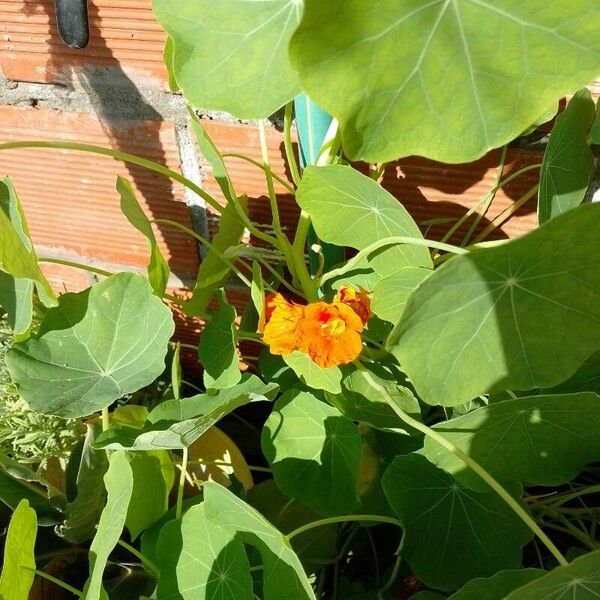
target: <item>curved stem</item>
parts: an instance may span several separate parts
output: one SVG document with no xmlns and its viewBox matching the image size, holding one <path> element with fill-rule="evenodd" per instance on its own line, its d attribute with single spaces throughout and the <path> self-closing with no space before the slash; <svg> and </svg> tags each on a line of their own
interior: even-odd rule
<svg viewBox="0 0 600 600">
<path fill-rule="evenodd" d="M 75 588 L 53 576 L 40 570 L 34 570 L 27 567 L 21 567 L 29 571 L 33 571 L 36 575 L 52 583 L 74 595 L 78 597 L 82 597 L 83 593 L 79 590 Z"/>
<path fill-rule="evenodd" d="M 38 258 L 38 262 L 43 262 L 62 265 L 88 271 L 105 277 L 109 277 L 115 274 L 115 273 L 96 267 L 86 264 L 68 260 L 64 259 L 60 259 L 51 257 L 40 256 Z"/>
<path fill-rule="evenodd" d="M 182 514 L 182 510 L 183 496 L 187 472 L 188 454 L 188 448 L 184 446 L 182 453 L 182 459 L 180 467 L 181 471 L 180 476 L 177 494 L 176 509 L 176 519 L 180 519 Z"/>
<path fill-rule="evenodd" d="M 361 363 L 356 361 L 356 365 L 362 372 L 372 387 L 381 393 L 387 403 L 402 421 L 432 439 L 455 456 L 482 479 L 494 492 L 502 498 L 505 502 L 541 541 L 556 559 L 560 565 L 565 566 L 568 562 L 551 540 L 527 512 L 506 490 L 496 479 L 468 455 L 436 431 L 405 413 L 396 403 L 385 387 L 377 383 Z"/>
<path fill-rule="evenodd" d="M 101 410 L 102 431 L 104 432 L 110 429 L 110 416 L 108 407 Z"/>
<path fill-rule="evenodd" d="M 271 168 L 260 163 L 259 161 L 238 153 L 223 153 L 221 156 L 224 158 L 234 158 L 242 160 L 251 164 L 259 168 L 265 172 L 270 172 L 270 174 L 273 178 L 276 181 L 284 187 L 292 194 L 296 193 L 295 192 L 294 188 L 283 178 L 273 172 Z"/>
<path fill-rule="evenodd" d="M 284 147 L 287 161 L 294 184 L 298 186 L 301 178 L 298 165 L 294 151 L 291 136 L 293 102 L 289 101 L 285 106 L 284 113 Z"/>
<path fill-rule="evenodd" d="M 343 516 L 338 516 L 326 518 L 303 525 L 285 536 L 288 541 L 301 534 L 312 529 L 332 524 L 348 522 L 371 522 L 392 524 L 401 528 L 402 526 L 401 522 L 397 519 L 391 517 L 379 515 L 341 515 Z"/>
<path fill-rule="evenodd" d="M 154 575 L 159 576 L 160 574 L 160 570 L 158 566 L 152 561 L 146 557 L 134 547 L 123 540 L 119 539 L 117 542 L 117 544 L 125 549 L 129 552 L 134 556 L 139 559 L 141 563 L 145 565 Z"/>
<path fill-rule="evenodd" d="M 238 276 L 243 283 L 249 287 L 251 287 L 251 282 L 240 272 L 238 268 L 217 249 L 215 247 L 212 243 L 189 228 L 175 221 L 167 219 L 155 219 L 151 222 L 159 224 L 161 223 L 167 225 L 177 228 L 191 236 L 217 254 L 222 261 Z"/>
<path fill-rule="evenodd" d="M 355 266 L 364 258 L 368 256 L 376 250 L 390 246 L 405 244 L 440 249 L 455 254 L 468 254 L 469 250 L 452 245 L 427 239 L 404 236 L 392 236 L 394 237 L 384 238 L 371 244 L 359 252 L 343 266 L 328 272 L 321 279 L 321 285 L 327 281 L 340 276 L 351 270 Z"/>
</svg>

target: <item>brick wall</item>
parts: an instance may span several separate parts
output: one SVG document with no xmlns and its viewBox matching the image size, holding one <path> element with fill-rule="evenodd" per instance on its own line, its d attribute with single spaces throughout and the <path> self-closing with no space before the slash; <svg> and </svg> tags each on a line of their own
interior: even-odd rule
<svg viewBox="0 0 600 600">
<path fill-rule="evenodd" d="M 69 140 L 107 146 L 153 159 L 185 174 L 220 199 L 219 191 L 204 160 L 195 153 L 182 98 L 168 92 L 162 57 L 164 34 L 153 17 L 149 0 L 88 0 L 90 19 L 90 44 L 83 50 L 69 50 L 58 37 L 52 0 L 1 0 L 0 9 L 0 141 L 33 140 Z M 86 262 L 112 269 L 143 269 L 148 257 L 146 242 L 122 217 L 114 184 L 118 173 L 132 180 L 143 206 L 150 216 L 175 219 L 203 233 L 214 231 L 216 220 L 201 200 L 165 178 L 108 158 L 68 151 L 26 149 L 0 152 L 0 176 L 9 175 L 15 182 L 28 216 L 34 240 L 42 255 Z M 459 217 L 489 190 L 495 175 L 500 153 L 493 152 L 473 164 L 449 166 L 422 159 L 406 159 L 387 167 L 383 179 L 384 186 L 402 201 L 419 223 L 438 217 Z M 224 114 L 204 114 L 206 128 L 221 150 L 260 158 L 257 128 L 254 124 L 242 123 Z M 172 290 L 183 292 L 193 279 L 201 257 L 195 242 L 176 230 L 161 228 L 158 238 L 173 270 Z M 228 159 L 237 191 L 249 194 L 251 218 L 262 225 L 270 220 L 264 180 L 260 170 L 238 159 Z M 483 225 L 502 211 L 535 183 L 536 172 L 530 172 L 499 192 Z M 92 276 L 73 269 L 47 265 L 47 274 L 58 290 L 79 290 L 89 284 Z M 529 202 L 496 235 L 512 236 L 524 233 L 536 224 L 535 201 Z M 507 173 L 541 160 L 541 149 L 516 147 L 509 150 Z M 267 133 L 273 168 L 286 177 L 281 134 L 274 125 Z M 298 211 L 283 190 L 278 188 L 283 224 L 291 232 Z M 184 340 L 195 341 L 199 324 L 180 321 L 178 330 Z M 428 236 L 441 236 L 448 226 L 431 226 Z M 245 303 L 246 294 L 240 290 L 233 295 L 238 305 Z"/>
</svg>

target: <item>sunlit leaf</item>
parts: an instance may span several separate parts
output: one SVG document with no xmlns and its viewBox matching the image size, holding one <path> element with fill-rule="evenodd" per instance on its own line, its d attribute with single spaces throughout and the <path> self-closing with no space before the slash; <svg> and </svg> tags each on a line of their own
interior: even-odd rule
<svg viewBox="0 0 600 600">
<path fill-rule="evenodd" d="M 520 390 L 551 387 L 570 377 L 589 356 L 600 348 L 600 254 L 596 251 L 600 228 L 600 205 L 587 204 L 557 216 L 538 229 L 517 240 L 452 258 L 438 269 L 411 295 L 402 320 L 390 338 L 390 348 L 412 381 L 420 397 L 429 404 L 455 405 L 462 404 L 481 394 L 505 389 Z"/>
<path fill-rule="evenodd" d="M 82 600 L 101 600 L 107 597 L 102 585 L 103 574 L 110 554 L 120 538 L 125 522 L 133 487 L 133 477 L 131 468 L 124 452 L 116 452 L 111 456 L 109 468 L 104 478 L 107 495 L 107 502 L 99 521 L 97 531 L 89 550 L 89 568 L 90 576 L 84 587 Z"/>
<path fill-rule="evenodd" d="M 586 88 L 575 94 L 565 109 L 557 118 L 545 151 L 540 176 L 540 183 L 538 199 L 538 220 L 542 223 L 579 205 L 585 197 L 594 164 L 593 156 L 587 140 L 590 129 L 595 117 L 595 106 L 590 93 Z"/>
<path fill-rule="evenodd" d="M 37 532 L 37 519 L 35 511 L 31 508 L 26 500 L 22 500 L 13 513 L 8 529 L 4 546 L 2 571 L 0 575 L 0 599 L 5 600 L 28 600 L 30 591 L 35 577 L 36 564 L 34 551 Z"/>
<path fill-rule="evenodd" d="M 348 246 L 361 250 L 385 238 L 396 236 L 423 238 L 418 227 L 401 203 L 373 180 L 349 166 L 335 165 L 324 167 L 309 166 L 304 172 L 297 194 L 298 205 L 310 215 L 317 235 L 324 241 L 340 246 Z M 408 245 L 396 245 L 380 251 L 370 262 L 370 266 L 382 276 L 394 273 L 404 266 L 431 267 L 431 260 L 426 247 Z"/>
<path fill-rule="evenodd" d="M 505 600 L 557 600 L 561 598 L 567 598 L 571 600 L 593 600 L 600 596 L 600 551 L 595 551 L 576 559 L 567 566 L 559 567 L 547 574 L 515 590 L 503 599 Z"/>
<path fill-rule="evenodd" d="M 236 536 L 236 532 L 229 528 L 223 528 L 205 518 L 205 506 L 201 504 L 190 508 L 181 519 L 168 522 L 161 531 L 157 550 L 157 558 L 161 566 L 161 570 L 157 593 L 159 598 L 178 600 L 196 600 L 203 598 L 214 600 L 252 600 L 253 596 L 250 568 L 243 543 Z"/>
<path fill-rule="evenodd" d="M 532 538 L 532 533 L 499 496 L 493 493 L 478 493 L 462 486 L 450 475 L 434 466 L 421 455 L 397 456 L 383 476 L 383 486 L 389 502 L 403 524 L 404 536 L 402 555 L 418 578 L 429 586 L 444 590 L 456 589 L 472 578 L 490 576 L 502 569 L 518 568 L 521 562 L 521 548 Z"/>
<path fill-rule="evenodd" d="M 299 351 L 295 351 L 290 354 L 283 357 L 284 361 L 305 384 L 310 387 L 317 390 L 324 390 L 336 394 L 341 392 L 341 380 L 343 376 L 342 370 L 338 367 L 333 367 L 325 368 L 318 365 L 305 353 Z"/>
<path fill-rule="evenodd" d="M 599 74 L 600 44 L 597 34 L 599 19 L 595 0 L 558 0 L 549 4 L 544 0 L 530 0 L 525 3 L 514 0 L 375 0 L 367 3 L 360 0 L 306 0 L 304 19 L 291 41 L 290 55 L 305 90 L 317 103 L 340 120 L 345 151 L 352 158 L 378 163 L 409 155 L 420 155 L 444 162 L 469 162 L 512 140 L 532 124 L 554 102 L 566 94 L 587 84 Z"/>
<path fill-rule="evenodd" d="M 288 540 L 258 512 L 225 488 L 213 482 L 205 482 L 204 487 L 206 517 L 211 523 L 234 531 L 244 543 L 256 547 L 260 551 L 264 565 L 263 576 L 263 596 L 272 600 L 315 600 L 315 596 L 307 579 L 302 566 L 297 556 L 289 546 Z"/>
<path fill-rule="evenodd" d="M 359 432 L 354 423 L 341 415 L 338 410 L 317 399 L 310 393 L 291 390 L 279 398 L 262 432 L 262 445 L 263 451 L 272 468 L 276 484 L 286 494 L 297 499 L 316 512 L 323 515 L 341 514 L 351 511 L 358 506 L 357 481 L 362 449 Z"/>
<path fill-rule="evenodd" d="M 412 267 L 405 267 L 392 274 L 387 276 L 376 283 L 373 289 L 372 311 L 379 317 L 392 323 L 396 323 L 401 319 L 407 302 L 411 294 L 418 286 L 431 272 L 431 270 L 422 268 Z"/>
<path fill-rule="evenodd" d="M 210 0 L 185 0 L 174 4 L 169 0 L 153 0 L 153 8 L 156 16 L 173 41 L 173 75 L 189 102 L 202 108 L 228 111 L 240 118 L 266 118 L 301 91 L 296 76 L 289 62 L 286 44 L 301 18 L 302 2 L 295 0 L 221 0 L 216 4 Z"/>
<path fill-rule="evenodd" d="M 152 227 L 152 223 L 145 214 L 139 204 L 132 186 L 128 180 L 120 176 L 117 179 L 116 187 L 121 197 L 121 210 L 130 223 L 147 238 L 151 252 L 150 261 L 147 268 L 149 281 L 156 295 L 161 299 L 168 284 L 170 269 L 159 247 Z"/>
<path fill-rule="evenodd" d="M 239 366 L 239 359 L 236 347 L 235 321 L 236 317 L 235 309 L 227 302 L 223 290 L 219 290 L 217 296 L 219 307 L 205 327 L 201 334 L 198 350 L 198 354 L 204 369 L 204 383 L 207 389 L 218 389 L 230 387 L 235 385 L 241 380 L 241 374 Z"/>
<path fill-rule="evenodd" d="M 85 416 L 109 406 L 112 402 L 151 383 L 163 371 L 168 342 L 175 328 L 170 311 L 153 293 L 147 281 L 142 277 L 129 273 L 119 273 L 80 293 L 61 295 L 58 307 L 48 311 L 42 323 L 39 335 L 25 342 L 16 344 L 7 352 L 6 363 L 20 394 L 36 411 L 66 417 Z"/>
</svg>

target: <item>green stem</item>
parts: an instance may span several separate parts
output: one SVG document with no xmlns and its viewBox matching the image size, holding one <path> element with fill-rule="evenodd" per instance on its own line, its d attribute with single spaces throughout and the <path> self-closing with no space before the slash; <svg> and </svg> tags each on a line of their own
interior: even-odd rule
<svg viewBox="0 0 600 600">
<path fill-rule="evenodd" d="M 271 176 L 276 181 L 284 187 L 292 194 L 296 193 L 295 192 L 294 188 L 283 178 L 276 174 L 270 167 L 263 164 L 256 160 L 241 154 L 237 153 L 223 153 L 221 156 L 224 158 L 234 158 L 242 160 L 251 164 L 262 170 L 266 173 L 269 172 Z"/>
<path fill-rule="evenodd" d="M 542 526 L 549 528 L 569 534 L 587 547 L 589 550 L 593 551 L 598 549 L 598 545 L 582 532 L 576 528 L 569 524 L 569 527 L 557 525 L 556 523 L 552 523 L 544 522 Z"/>
<path fill-rule="evenodd" d="M 355 365 L 362 371 L 372 387 L 381 393 L 387 403 L 398 416 L 408 425 L 419 431 L 436 442 L 455 456 L 482 479 L 515 513 L 532 531 L 546 547 L 561 565 L 566 566 L 568 562 L 551 540 L 527 512 L 505 489 L 496 479 L 467 454 L 432 428 L 411 417 L 398 406 L 385 387 L 377 383 L 361 363 L 356 360 Z"/>
<path fill-rule="evenodd" d="M 595 485 L 591 485 L 587 487 L 569 492 L 565 492 L 561 494 L 553 496 L 549 499 L 549 503 L 556 507 L 564 504 L 581 496 L 591 494 L 600 493 L 600 483 Z"/>
<path fill-rule="evenodd" d="M 468 254 L 469 250 L 445 243 L 427 239 L 404 236 L 392 236 L 394 237 L 384 238 L 371 244 L 359 252 L 353 257 L 343 266 L 328 272 L 321 279 L 321 285 L 327 281 L 343 275 L 359 263 L 363 258 L 367 257 L 376 250 L 389 246 L 404 244 L 433 248 L 446 251 L 455 254 Z"/>
<path fill-rule="evenodd" d="M 397 519 L 391 517 L 379 515 L 367 515 L 345 515 L 326 518 L 303 525 L 285 536 L 288 541 L 301 534 L 312 529 L 332 524 L 350 522 L 371 522 L 392 524 L 402 528 L 401 522 Z"/>
<path fill-rule="evenodd" d="M 234 464 L 223 461 L 214 461 L 196 460 L 188 461 L 187 465 L 194 465 L 194 464 L 211 466 L 212 465 L 217 466 L 221 466 L 234 468 L 236 466 Z M 272 469 L 266 467 L 262 467 L 251 465 L 246 464 L 245 466 L 252 471 L 267 473 L 272 473 Z"/>
<path fill-rule="evenodd" d="M 75 588 L 55 577 L 43 571 L 30 569 L 27 567 L 22 567 L 29 571 L 33 571 L 36 575 L 52 583 L 78 597 L 82 597 L 83 592 Z"/>
<path fill-rule="evenodd" d="M 103 433 L 104 432 L 110 429 L 110 417 L 109 410 L 108 408 L 104 408 L 101 413 L 102 429 Z"/>
<path fill-rule="evenodd" d="M 122 540 L 118 540 L 117 544 L 125 549 L 138 559 L 143 564 L 155 575 L 158 576 L 160 575 L 160 570 L 158 566 L 152 561 L 146 557 L 139 551 L 134 547 L 126 542 Z"/>
<path fill-rule="evenodd" d="M 291 137 L 293 102 L 289 101 L 285 106 L 284 113 L 284 147 L 287 161 L 294 184 L 298 186 L 301 179 L 298 165 L 294 151 Z"/>
<path fill-rule="evenodd" d="M 187 447 L 184 447 L 182 453 L 182 459 L 180 467 L 181 470 L 178 488 L 176 506 L 176 518 L 178 519 L 182 516 L 182 511 L 183 495 L 184 491 L 187 472 L 187 468 L 189 452 Z"/>
<path fill-rule="evenodd" d="M 238 276 L 243 283 L 249 287 L 251 287 L 251 283 L 230 260 L 225 257 L 212 243 L 189 228 L 175 221 L 167 219 L 154 219 L 152 222 L 159 224 L 165 224 L 181 230 L 191 236 L 204 245 L 210 250 L 217 254 L 222 261 Z"/>
<path fill-rule="evenodd" d="M 105 277 L 109 277 L 115 274 L 115 273 L 96 267 L 86 264 L 68 260 L 50 257 L 40 256 L 42 257 L 38 257 L 38 262 L 43 262 L 62 265 L 88 271 Z"/>
<path fill-rule="evenodd" d="M 500 225 L 517 211 L 528 201 L 535 195 L 538 189 L 538 183 L 520 198 L 494 218 L 490 224 L 475 238 L 474 242 L 475 244 L 483 240 L 495 230 Z"/>
</svg>

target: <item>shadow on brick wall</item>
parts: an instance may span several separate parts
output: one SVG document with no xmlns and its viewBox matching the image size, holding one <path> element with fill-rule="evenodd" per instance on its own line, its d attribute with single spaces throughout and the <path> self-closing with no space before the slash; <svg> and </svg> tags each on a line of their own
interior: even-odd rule
<svg viewBox="0 0 600 600">
<path fill-rule="evenodd" d="M 96 0 L 88 0 L 90 39 L 88 47 L 82 50 L 71 50 L 64 44 L 58 32 L 53 0 L 31 0 L 24 3 L 23 12 L 30 15 L 39 14 L 40 7 L 49 19 L 49 38 L 47 42 L 48 54 L 45 68 L 55 82 L 84 89 L 113 148 L 150 159 L 161 164 L 167 164 L 167 158 L 161 139 L 161 124 L 164 117 L 146 101 L 135 83 L 122 68 L 103 38 L 100 27 L 101 21 Z M 173 218 L 173 210 L 176 205 L 178 213 L 184 208 L 179 202 L 169 207 L 169 203 L 175 200 L 170 180 L 140 167 L 126 163 L 129 175 L 144 198 L 153 218 Z M 161 234 L 173 258 L 181 251 L 181 237 L 171 228 L 161 228 Z M 171 265 L 172 271 L 182 279 L 196 274 L 179 272 L 176 263 Z M 129 34 L 124 21 L 121 26 L 125 34 L 134 38 L 133 33 Z"/>
</svg>

